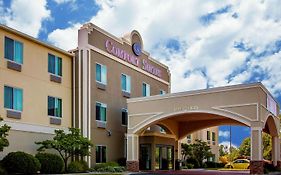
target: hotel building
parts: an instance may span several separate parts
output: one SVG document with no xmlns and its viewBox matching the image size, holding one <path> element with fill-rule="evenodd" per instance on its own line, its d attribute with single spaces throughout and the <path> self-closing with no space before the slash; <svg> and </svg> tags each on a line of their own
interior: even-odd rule
<svg viewBox="0 0 281 175">
<path fill-rule="evenodd" d="M 96 26 L 93 24 L 89 23 L 82 26 L 78 32 L 78 48 L 72 51 L 75 55 L 75 68 L 74 66 L 75 80 L 74 96 L 75 102 L 75 117 L 74 127 L 81 128 L 83 135 L 91 139 L 95 146 L 92 150 L 91 159 L 89 159 L 92 165 L 103 162 L 112 161 L 116 161 L 120 158 L 126 158 L 126 143 L 127 121 L 127 99 L 134 97 L 138 97 L 156 95 L 170 93 L 170 75 L 168 67 L 150 57 L 149 53 L 145 52 L 141 36 L 137 31 L 133 31 L 121 38 L 116 37 Z"/>
<path fill-rule="evenodd" d="M 72 108 L 72 69 L 73 55 L 58 48 L 42 42 L 32 37 L 0 24 L 0 112 L 0 116 L 5 120 L 0 124 L 8 124 L 11 128 L 8 138 L 10 143 L 9 147 L 4 149 L 1 158 L 11 151 L 23 151 L 35 154 L 38 147 L 34 142 L 52 138 L 55 129 L 65 129 L 72 126 L 72 119 L 73 115 Z"/>
</svg>

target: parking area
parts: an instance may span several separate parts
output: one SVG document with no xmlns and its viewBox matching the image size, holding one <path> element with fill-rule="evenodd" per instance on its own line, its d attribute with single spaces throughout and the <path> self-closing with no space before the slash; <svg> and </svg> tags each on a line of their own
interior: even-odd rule
<svg viewBox="0 0 281 175">
<path fill-rule="evenodd" d="M 129 174 L 132 175 L 162 175 L 160 174 L 169 175 L 247 175 L 249 174 L 249 170 L 241 171 L 236 171 L 218 170 L 214 170 L 196 169 L 192 169 L 190 170 L 171 171 L 160 171 L 146 172 Z"/>
</svg>

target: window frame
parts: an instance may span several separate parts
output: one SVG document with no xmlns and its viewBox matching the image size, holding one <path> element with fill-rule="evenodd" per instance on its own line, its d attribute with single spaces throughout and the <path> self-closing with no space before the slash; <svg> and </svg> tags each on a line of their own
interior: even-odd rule
<svg viewBox="0 0 281 175">
<path fill-rule="evenodd" d="M 147 82 L 142 82 L 142 95 L 143 97 L 147 97 L 151 96 L 151 92 L 150 94 L 151 91 L 150 84 L 146 83 Z M 145 94 L 144 96 L 143 87 L 145 84 Z M 147 92 L 148 88 L 149 86 L 149 94 L 147 93 L 148 91 Z"/>
<path fill-rule="evenodd" d="M 62 77 L 63 75 L 63 59 L 61 57 L 54 55 L 56 54 L 48 53 L 48 73 L 58 77 Z M 55 73 L 49 71 L 49 65 L 50 67 L 49 62 L 50 57 L 49 59 L 49 57 L 50 55 L 54 56 L 54 60 L 55 58 L 54 63 L 54 67 Z M 58 63 L 58 61 L 56 60 L 61 60 L 60 71 L 61 76 L 60 74 L 59 76 L 59 73 L 56 73 L 56 66 Z"/>
<path fill-rule="evenodd" d="M 96 62 L 95 67 L 95 78 L 96 82 L 104 85 L 107 85 L 107 66 L 100 63 Z M 100 76 L 101 81 L 97 80 L 97 65 L 101 66 L 100 72 L 101 70 L 100 74 L 101 78 Z M 102 74 L 103 70 L 102 72 L 103 68 L 105 68 L 105 72 L 106 72 L 104 83 L 102 78 L 103 77 Z"/>
<path fill-rule="evenodd" d="M 105 145 L 95 145 L 95 150 L 96 148 L 95 152 L 96 156 L 95 154 L 96 158 L 96 163 L 105 163 L 107 162 L 107 146 Z M 105 162 L 103 162 L 102 158 L 103 156 L 102 150 L 101 152 L 101 156 L 100 154 L 99 157 L 101 161 L 99 162 L 97 162 L 97 156 L 98 158 L 97 153 L 97 147 L 99 147 L 103 148 L 104 146 L 105 150 Z"/>
<path fill-rule="evenodd" d="M 97 101 L 96 102 L 96 108 L 98 103 L 99 105 L 100 103 L 100 106 L 105 108 L 105 121 L 101 120 L 99 120 L 97 119 L 97 115 L 96 116 L 96 121 L 99 122 L 107 123 L 107 104 Z M 97 112 L 96 110 L 96 115 L 97 113 Z"/>
<path fill-rule="evenodd" d="M 127 127 L 128 125 L 128 109 L 126 108 L 122 108 L 121 113 L 121 125 Z M 125 125 L 123 122 L 123 112 L 127 112 L 127 118 L 125 119 L 126 123 Z"/>
<path fill-rule="evenodd" d="M 17 64 L 19 65 L 23 65 L 24 59 L 24 44 L 23 42 L 12 38 L 7 36 L 4 36 L 4 42 L 3 46 L 4 50 L 4 59 L 5 59 L 12 62 Z M 9 40 L 13 40 L 13 56 L 12 60 L 8 58 L 6 58 L 6 38 L 11 39 Z M 15 61 L 15 44 L 16 42 L 21 44 L 22 48 L 21 48 L 22 50 L 21 55 L 22 59 L 21 57 L 21 62 L 19 62 Z"/>
<path fill-rule="evenodd" d="M 211 141 L 211 132 L 209 131 L 207 131 L 207 141 Z"/>
<path fill-rule="evenodd" d="M 121 90 L 124 92 L 131 93 L 131 76 L 127 75 L 128 74 L 121 73 Z M 123 90 L 122 83 L 122 76 L 125 76 L 126 78 L 126 90 Z M 128 83 L 129 85 L 129 90 L 127 89 L 128 87 Z"/>
<path fill-rule="evenodd" d="M 63 117 L 63 103 L 62 98 L 56 97 L 49 95 L 47 97 L 47 113 L 48 117 L 60 119 L 64 118 Z M 49 115 L 49 97 L 52 98 L 54 98 L 54 101 L 55 99 L 54 104 L 57 102 L 55 102 L 56 100 L 60 100 L 61 102 L 61 106 L 60 104 L 61 108 L 60 110 L 61 112 L 61 116 L 56 116 L 56 112 L 55 111 L 56 109 L 54 105 L 54 115 L 55 116 Z"/>
<path fill-rule="evenodd" d="M 23 103 L 24 105 L 23 101 L 24 103 L 24 95 L 23 88 L 12 86 L 4 84 L 3 92 L 4 90 L 3 96 L 4 98 L 3 103 L 4 109 L 17 112 L 22 113 L 24 108 Z M 23 109 L 19 110 L 14 109 L 14 101 L 12 101 L 12 104 L 13 108 L 9 108 L 5 106 L 5 87 L 12 88 L 13 92 L 12 100 L 14 100 L 14 89 L 16 89 L 21 90 L 21 94 L 22 96 L 21 101 L 22 99 L 21 104 L 22 102 L 21 107 Z"/>
<path fill-rule="evenodd" d="M 160 95 L 165 95 L 166 93 L 167 92 L 161 89 L 160 90 Z"/>
</svg>

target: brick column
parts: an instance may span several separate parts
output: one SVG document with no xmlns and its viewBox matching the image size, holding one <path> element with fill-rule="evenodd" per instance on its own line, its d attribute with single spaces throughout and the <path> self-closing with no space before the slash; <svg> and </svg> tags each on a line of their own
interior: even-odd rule
<svg viewBox="0 0 281 175">
<path fill-rule="evenodd" d="M 277 167 L 280 171 L 281 169 L 281 161 L 277 161 L 277 164 L 276 169 Z"/>
<path fill-rule="evenodd" d="M 127 170 L 127 171 L 134 172 L 138 172 L 139 170 L 139 161 L 128 161 L 126 162 Z"/>
<path fill-rule="evenodd" d="M 263 161 L 252 161 L 254 160 L 250 161 L 250 174 L 264 174 L 264 168 Z"/>
</svg>

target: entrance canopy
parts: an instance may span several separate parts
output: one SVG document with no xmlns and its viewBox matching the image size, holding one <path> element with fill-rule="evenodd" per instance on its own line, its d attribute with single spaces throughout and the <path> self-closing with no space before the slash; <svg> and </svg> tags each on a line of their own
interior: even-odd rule
<svg viewBox="0 0 281 175">
<path fill-rule="evenodd" d="M 280 126 L 279 125 L 279 107 L 276 101 L 266 88 L 260 83 L 248 84 L 214 88 L 209 89 L 192 91 L 138 98 L 128 99 L 128 136 L 127 161 L 138 161 L 138 143 L 138 137 L 143 135 L 149 126 L 158 125 L 165 126 L 174 136 L 176 141 L 180 140 L 188 134 L 201 129 L 214 126 L 231 124 L 247 126 L 251 128 L 252 149 L 252 160 L 262 160 L 262 152 L 261 131 L 268 132 L 272 136 L 278 138 Z M 276 146 L 275 155 L 275 162 L 280 159 L 280 146 Z M 278 142 L 279 145 L 279 138 L 274 141 Z"/>
</svg>

